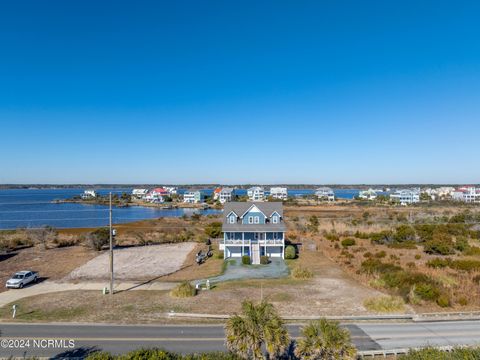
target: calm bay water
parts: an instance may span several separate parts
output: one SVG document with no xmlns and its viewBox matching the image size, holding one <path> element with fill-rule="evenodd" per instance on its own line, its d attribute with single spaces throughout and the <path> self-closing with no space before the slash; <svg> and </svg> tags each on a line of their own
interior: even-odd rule
<svg viewBox="0 0 480 360">
<path fill-rule="evenodd" d="M 53 200 L 70 198 L 83 193 L 83 189 L 35 189 L 15 190 L 0 190 L 0 229 L 33 228 L 48 225 L 58 228 L 98 227 L 108 225 L 108 207 L 101 205 L 88 205 L 73 203 L 52 203 Z M 113 208 L 112 215 L 113 223 L 124 223 L 141 220 L 163 217 L 180 217 L 184 215 L 191 215 L 196 212 L 207 215 L 218 213 L 218 210 L 173 209 L 162 209 L 146 207 L 131 206 L 122 208 Z M 109 191 L 120 194 L 124 192 L 130 193 L 132 189 L 102 189 L 97 192 L 105 196 Z"/>
<path fill-rule="evenodd" d="M 56 200 L 66 199 L 83 193 L 84 189 L 18 189 L 0 190 L 0 229 L 33 228 L 48 225 L 58 228 L 69 228 L 96 227 L 108 225 L 108 207 L 101 205 L 91 205 L 72 203 L 52 203 Z M 184 215 L 191 215 L 196 212 L 206 215 L 211 214 L 217 214 L 219 210 L 169 209 L 164 209 L 145 207 L 132 206 L 123 208 L 113 208 L 112 214 L 114 223 L 124 223 L 141 220 L 163 217 L 180 217 Z M 339 189 L 334 191 L 338 198 L 350 199 L 359 194 L 358 190 L 352 189 Z M 124 192 L 130 193 L 132 189 L 127 188 L 123 189 L 101 189 L 96 191 L 101 195 L 105 195 L 109 192 L 120 194 Z M 293 196 L 312 195 L 315 190 L 305 189 L 303 190 L 290 190 L 289 194 Z M 238 195 L 245 195 L 247 190 L 237 190 Z M 206 193 L 212 193 L 214 189 L 206 189 Z M 178 193 L 184 193 L 181 189 Z"/>
</svg>

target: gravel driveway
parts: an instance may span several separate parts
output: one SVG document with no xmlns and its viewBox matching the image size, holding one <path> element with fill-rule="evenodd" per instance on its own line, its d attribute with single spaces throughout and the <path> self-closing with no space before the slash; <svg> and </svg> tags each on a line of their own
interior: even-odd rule
<svg viewBox="0 0 480 360">
<path fill-rule="evenodd" d="M 195 247 L 197 243 L 189 242 L 185 243 L 146 246 L 117 249 L 114 250 L 114 266 L 115 278 L 119 280 L 150 280 L 168 274 L 172 273 L 180 269 L 184 263 L 188 255 Z M 84 264 L 71 272 L 65 280 L 100 280 L 109 278 L 109 253 L 107 251 Z"/>
</svg>

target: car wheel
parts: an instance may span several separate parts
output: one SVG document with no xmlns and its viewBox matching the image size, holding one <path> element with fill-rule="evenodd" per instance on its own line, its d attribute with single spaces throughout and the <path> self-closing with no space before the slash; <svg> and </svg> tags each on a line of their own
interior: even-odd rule
<svg viewBox="0 0 480 360">
<path fill-rule="evenodd" d="M 33 281 L 35 283 L 37 283 L 38 279 L 36 276 Z"/>
<path fill-rule="evenodd" d="M 22 289 L 24 285 L 22 284 L 24 283 L 20 283 L 19 288 Z"/>
</svg>

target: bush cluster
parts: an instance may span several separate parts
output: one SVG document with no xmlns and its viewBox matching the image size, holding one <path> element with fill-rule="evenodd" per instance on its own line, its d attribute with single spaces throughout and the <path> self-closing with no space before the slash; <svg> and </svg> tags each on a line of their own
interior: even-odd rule
<svg viewBox="0 0 480 360">
<path fill-rule="evenodd" d="M 184 281 L 179 285 L 175 288 L 171 290 L 170 294 L 171 296 L 181 298 L 192 297 L 196 295 L 196 290 L 194 286 L 187 281 Z"/>
<path fill-rule="evenodd" d="M 345 248 L 352 246 L 353 246 L 357 243 L 356 242 L 353 238 L 347 238 L 341 241 L 341 245 Z"/>
<path fill-rule="evenodd" d="M 107 352 L 94 352 L 86 357 L 86 360 L 138 360 L 143 359 L 172 360 L 241 360 L 241 358 L 231 353 L 219 352 L 204 353 L 198 354 L 183 355 L 160 349 L 143 349 L 137 350 L 121 355 L 113 355 Z"/>
<path fill-rule="evenodd" d="M 462 259 L 453 260 L 449 258 L 440 259 L 442 258 L 437 258 L 430 260 L 425 264 L 429 267 L 436 268 L 443 268 L 448 267 L 452 269 L 470 272 L 475 271 L 480 271 L 480 260 Z"/>
<path fill-rule="evenodd" d="M 246 265 L 250 265 L 251 263 L 251 259 L 249 255 L 243 255 L 242 258 L 242 264 Z"/>
<path fill-rule="evenodd" d="M 301 280 L 309 279 L 313 277 L 313 272 L 310 270 L 302 266 L 298 265 L 292 271 L 292 277 L 296 279 L 303 279 Z"/>
<path fill-rule="evenodd" d="M 269 260 L 268 256 L 261 256 L 260 259 L 260 264 L 265 265 L 269 264 Z"/>
<path fill-rule="evenodd" d="M 285 259 L 295 259 L 296 257 L 296 250 L 294 246 L 292 245 L 287 245 L 285 249 L 285 255 L 284 253 Z"/>
</svg>

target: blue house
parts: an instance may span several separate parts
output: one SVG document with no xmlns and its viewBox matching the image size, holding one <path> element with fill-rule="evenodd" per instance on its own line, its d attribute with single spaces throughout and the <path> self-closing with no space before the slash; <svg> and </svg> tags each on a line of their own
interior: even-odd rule
<svg viewBox="0 0 480 360">
<path fill-rule="evenodd" d="M 223 215 L 223 221 L 222 230 L 224 235 L 223 244 L 220 244 L 220 249 L 224 251 L 224 259 L 244 256 L 245 255 L 251 256 L 253 265 L 260 263 L 260 256 L 284 258 L 285 238 L 285 234 L 286 228 L 283 217 L 283 205 L 279 202 L 230 202 L 225 204 Z"/>
</svg>

